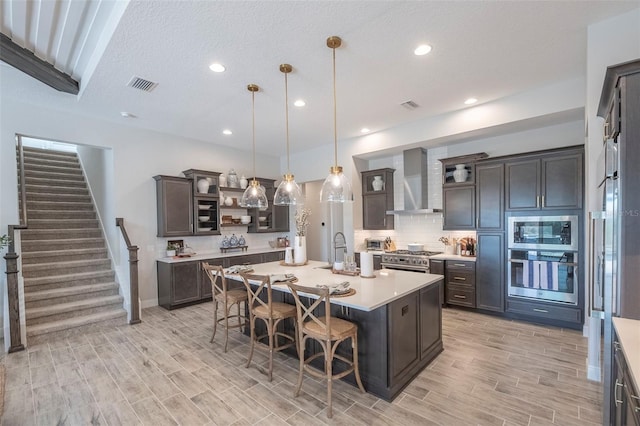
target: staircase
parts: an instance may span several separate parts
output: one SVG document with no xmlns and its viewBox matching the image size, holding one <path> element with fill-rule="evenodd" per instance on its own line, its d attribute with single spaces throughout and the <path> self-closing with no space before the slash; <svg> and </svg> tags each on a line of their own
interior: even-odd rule
<svg viewBox="0 0 640 426">
<path fill-rule="evenodd" d="M 71 153 L 24 147 L 25 184 L 27 204 L 28 229 L 21 231 L 21 253 L 24 287 L 27 341 L 29 345 L 66 338 L 73 335 L 126 324 L 127 316 L 111 264 L 105 242 L 76 153 Z"/>
</svg>

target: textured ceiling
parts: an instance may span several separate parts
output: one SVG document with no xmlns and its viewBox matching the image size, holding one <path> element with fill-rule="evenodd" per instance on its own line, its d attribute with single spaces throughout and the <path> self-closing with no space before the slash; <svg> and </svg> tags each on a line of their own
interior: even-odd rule
<svg viewBox="0 0 640 426">
<path fill-rule="evenodd" d="M 79 97 L 58 93 L 3 64 L 0 68 L 2 96 L 15 96 L 37 103 L 153 130 L 249 150 L 251 146 L 251 97 L 245 85 L 256 82 L 263 90 L 256 95 L 256 141 L 258 151 L 281 155 L 285 149 L 284 78 L 277 68 L 286 61 L 295 67 L 289 78 L 290 101 L 302 97 L 308 104 L 303 108 L 290 107 L 291 151 L 298 151 L 333 142 L 331 51 L 325 44 L 327 36 L 337 35 L 343 38 L 343 46 L 337 50 L 338 139 L 356 137 L 363 126 L 375 131 L 463 108 L 463 101 L 472 95 L 483 102 L 585 75 L 587 25 L 639 7 L 638 1 L 521 1 L 515 2 L 320 1 L 298 2 L 268 1 L 130 1 L 64 1 L 44 0 L 31 2 L 2 1 L 1 31 L 82 82 Z M 133 75 L 160 83 L 151 93 L 142 92 L 125 86 Z M 411 53 L 418 43 L 430 43 L 434 49 L 429 55 L 418 57 Z M 228 67 L 226 73 L 214 74 L 207 67 L 216 60 Z M 411 99 L 420 107 L 410 111 L 399 105 Z M 120 111 L 132 112 L 138 119 L 121 119 Z M 99 41 L 106 33 L 111 38 L 102 50 Z M 86 65 L 99 54 L 95 69 Z M 225 127 L 235 132 L 230 136 L 221 135 Z"/>
</svg>

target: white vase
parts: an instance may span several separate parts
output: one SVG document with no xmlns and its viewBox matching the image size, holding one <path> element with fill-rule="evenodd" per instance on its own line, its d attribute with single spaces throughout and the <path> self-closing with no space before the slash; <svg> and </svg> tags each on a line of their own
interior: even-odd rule
<svg viewBox="0 0 640 426">
<path fill-rule="evenodd" d="M 297 264 L 303 264 L 307 261 L 306 240 L 306 236 L 295 236 L 294 243 L 294 262 Z"/>
<path fill-rule="evenodd" d="M 225 175 L 224 174 L 220 174 L 218 178 L 219 184 L 219 186 L 223 187 L 227 186 L 227 180 Z"/>
<path fill-rule="evenodd" d="M 233 204 L 233 198 L 229 196 L 227 196 L 224 200 L 225 207 L 226 206 L 232 206 Z"/>
<path fill-rule="evenodd" d="M 457 182 L 465 182 L 467 179 L 468 175 L 468 171 L 466 168 L 465 164 L 457 164 L 459 165 L 455 165 L 456 169 L 453 173 L 454 181 Z"/>
<path fill-rule="evenodd" d="M 176 251 L 174 250 L 167 250 L 166 252 L 166 256 L 168 257 L 172 257 L 176 255 Z"/>
<path fill-rule="evenodd" d="M 374 176 L 374 180 L 372 182 L 372 186 L 374 191 L 379 191 L 383 190 L 384 186 L 384 181 L 383 181 L 381 176 Z"/>
<path fill-rule="evenodd" d="M 241 189 L 246 189 L 247 185 L 248 185 L 248 181 L 244 175 L 242 175 L 240 179 L 240 185 Z"/>
<path fill-rule="evenodd" d="M 208 193 L 208 190 L 210 185 L 207 179 L 199 179 L 197 183 L 198 192 L 201 193 Z"/>
</svg>

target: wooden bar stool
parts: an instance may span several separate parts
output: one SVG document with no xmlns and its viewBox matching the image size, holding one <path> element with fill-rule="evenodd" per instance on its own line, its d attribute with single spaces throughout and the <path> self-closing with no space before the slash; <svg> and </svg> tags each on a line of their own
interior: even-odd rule
<svg viewBox="0 0 640 426">
<path fill-rule="evenodd" d="M 268 345 L 258 345 L 257 347 L 268 352 L 269 356 L 268 379 L 272 381 L 273 363 L 273 353 L 279 351 L 286 349 L 295 345 L 298 328 L 296 316 L 296 307 L 287 303 L 275 302 L 273 300 L 271 284 L 269 276 L 255 275 L 240 273 L 244 281 L 249 299 L 249 312 L 251 339 L 250 351 L 246 366 L 248 368 L 251 362 L 256 343 L 263 339 L 268 338 Z M 277 330 L 278 324 L 289 317 L 294 321 L 295 332 L 293 336 Z M 256 323 L 256 319 L 262 320 L 266 327 L 266 333 L 258 336 L 255 329 Z M 281 337 L 290 342 L 282 345 L 278 345 L 278 337 Z M 266 293 L 266 302 L 260 297 L 264 290 Z M 257 287 L 254 291 L 249 281 L 253 281 Z"/>
<path fill-rule="evenodd" d="M 214 304 L 214 321 L 213 334 L 210 342 L 213 342 L 219 322 L 225 328 L 225 339 L 224 352 L 227 353 L 228 341 L 228 335 L 229 329 L 240 328 L 246 326 L 246 317 L 241 309 L 241 302 L 247 303 L 248 299 L 247 292 L 243 289 L 238 288 L 229 290 L 223 267 L 202 262 L 202 267 L 211 281 Z M 224 311 L 224 316 L 218 320 L 218 304 L 221 303 Z M 233 305 L 237 306 L 237 314 L 230 315 Z M 229 318 L 235 319 L 235 323 L 229 324 Z"/>
<path fill-rule="evenodd" d="M 357 325 L 353 323 L 330 315 L 330 293 L 328 288 L 305 287 L 287 283 L 296 302 L 298 325 L 298 350 L 300 362 L 299 375 L 294 397 L 299 395 L 302 385 L 304 370 L 315 377 L 327 380 L 327 402 L 328 406 L 327 417 L 332 419 L 332 381 L 343 377 L 353 372 L 358 386 L 361 392 L 365 392 L 359 373 L 358 358 L 358 352 Z M 304 355 L 306 340 L 310 338 L 318 341 L 324 351 L 313 355 L 305 359 Z M 336 353 L 336 349 L 341 342 L 350 338 L 352 345 L 352 359 L 350 360 Z M 332 371 L 332 364 L 334 357 L 348 365 L 347 370 L 334 375 Z M 300 301 L 299 292 L 319 296 L 316 300 L 308 307 Z M 325 364 L 325 371 L 321 372 L 309 365 L 312 361 L 320 356 L 324 356 Z M 324 302 L 324 316 L 317 317 L 312 311 Z"/>
</svg>

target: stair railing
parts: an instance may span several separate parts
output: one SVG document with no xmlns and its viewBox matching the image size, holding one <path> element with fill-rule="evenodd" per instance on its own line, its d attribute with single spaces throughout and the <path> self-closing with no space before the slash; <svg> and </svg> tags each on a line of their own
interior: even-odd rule
<svg viewBox="0 0 640 426">
<path fill-rule="evenodd" d="M 19 294 L 18 260 L 19 256 L 15 250 L 15 230 L 28 229 L 28 223 L 26 207 L 26 193 L 25 182 L 24 155 L 21 137 L 17 134 L 16 138 L 18 158 L 18 169 L 20 180 L 18 187 L 21 204 L 20 225 L 8 225 L 8 231 L 9 243 L 7 252 L 4 258 L 6 262 L 7 288 L 9 325 L 10 341 L 9 353 L 20 351 L 25 349 L 24 345 L 21 340 L 20 311 Z"/>
<path fill-rule="evenodd" d="M 139 302 L 138 279 L 138 253 L 139 247 L 132 245 L 129 238 L 124 225 L 124 218 L 116 218 L 116 226 L 120 228 L 121 232 L 129 253 L 129 270 L 131 319 L 128 324 L 136 324 L 141 322 L 139 314 Z"/>
</svg>

